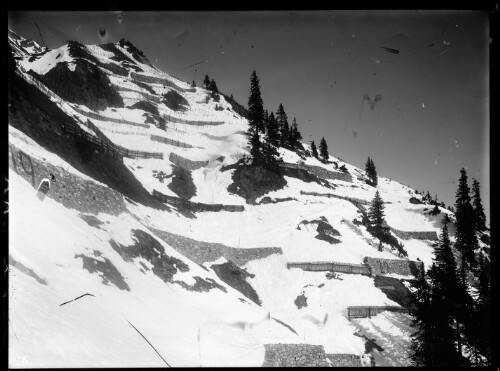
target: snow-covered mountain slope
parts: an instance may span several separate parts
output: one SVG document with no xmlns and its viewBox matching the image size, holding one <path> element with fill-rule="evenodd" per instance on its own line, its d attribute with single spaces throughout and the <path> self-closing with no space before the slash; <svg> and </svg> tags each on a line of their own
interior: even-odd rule
<svg viewBox="0 0 500 371">
<path fill-rule="evenodd" d="M 335 157 L 327 164 L 305 154 L 309 147 L 304 144 L 304 151 L 280 150 L 285 163 L 311 167 L 309 172 L 287 169 L 281 189 L 263 191 L 250 203 L 237 191 L 245 185 L 234 180 L 250 153 L 244 133 L 249 124 L 222 95 L 216 96 L 156 69 L 130 42 L 86 46 L 73 42 L 53 50 L 27 49 L 18 53 L 15 91 L 39 90 L 50 99 L 36 104 L 49 106 L 42 119 L 31 118 L 24 104 L 12 97 L 9 115 L 9 363 L 11 367 L 68 367 L 215 366 L 262 366 L 266 357 L 266 344 L 320 344 L 332 359 L 339 354 L 358 355 L 364 363 L 367 336 L 384 349 L 375 358 L 380 365 L 408 366 L 409 314 L 382 312 L 375 319 L 348 319 L 348 306 L 400 306 L 376 284 L 374 276 L 306 271 L 286 267 L 288 263 L 330 261 L 361 265 L 367 257 L 405 262 L 421 260 L 427 268 L 432 263 L 434 238 L 440 230 L 442 216 L 452 213 L 442 207 L 438 216 L 428 215 L 434 206 L 410 203 L 410 198 L 422 199 L 414 190 L 391 179 L 380 177 L 378 188 L 365 184 L 364 171 Z M 385 203 L 387 225 L 395 230 L 394 240 L 403 245 L 408 257 L 386 243 L 379 252 L 378 242 L 361 222 L 377 188 Z M 192 210 L 184 204 L 170 203 L 162 208 L 133 197 L 131 186 L 196 203 L 244 206 L 243 212 Z M 131 153 L 116 162 L 107 159 L 103 136 L 126 150 L 159 154 L 154 159 Z M 98 146 L 69 153 L 60 143 L 81 143 L 65 130 L 72 125 Z M 36 195 L 37 183 L 50 172 L 57 174 L 56 182 L 42 202 Z M 116 187 L 125 171 L 137 182 L 129 187 Z M 9 31 L 9 40 L 13 50 L 27 41 Z M 386 271 L 385 276 L 407 279 L 414 278 Z M 253 289 L 258 298 L 255 303 L 248 292 Z M 347 169 L 346 175 L 337 169 L 343 164 Z M 41 56 L 32 59 L 30 54 L 43 52 Z"/>
<path fill-rule="evenodd" d="M 50 50 L 46 47 L 42 46 L 35 41 L 30 39 L 27 39 L 23 37 L 18 35 L 14 32 L 9 29 L 8 31 L 9 43 L 12 49 L 14 57 L 22 58 L 27 57 L 31 57 L 33 61 L 37 56 L 42 55 Z"/>
</svg>

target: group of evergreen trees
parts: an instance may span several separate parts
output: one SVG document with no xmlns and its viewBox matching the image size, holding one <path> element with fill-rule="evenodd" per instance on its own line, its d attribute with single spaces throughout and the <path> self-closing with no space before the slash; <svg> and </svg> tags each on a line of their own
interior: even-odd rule
<svg viewBox="0 0 500 371">
<path fill-rule="evenodd" d="M 328 148 L 325 138 L 323 136 L 322 138 L 319 145 L 319 154 L 316 146 L 314 140 L 311 143 L 311 148 L 312 156 L 316 158 L 317 159 L 321 159 L 325 163 L 327 163 L 329 159 L 329 155 Z"/>
<path fill-rule="evenodd" d="M 203 83 L 204 87 L 208 90 L 214 93 L 219 93 L 216 83 L 214 79 L 210 79 L 208 75 L 205 75 L 205 77 Z M 193 82 L 194 84 L 194 81 Z"/>
<path fill-rule="evenodd" d="M 365 165 L 366 176 L 369 178 L 369 182 L 374 186 L 377 186 L 378 182 L 378 176 L 376 170 L 376 168 L 373 161 L 369 156 Z"/>
<path fill-rule="evenodd" d="M 264 111 L 263 122 L 263 132 L 266 133 L 271 130 L 271 136 L 278 146 L 287 147 L 293 150 L 299 146 L 299 142 L 302 138 L 301 134 L 298 130 L 298 126 L 295 116 L 294 118 L 291 127 L 288 122 L 288 117 L 285 111 L 282 103 L 281 102 L 275 114 L 266 110 Z"/>
<path fill-rule="evenodd" d="M 249 144 L 251 148 L 250 153 L 255 164 L 262 164 L 274 169 L 277 168 L 280 161 L 278 147 L 287 147 L 293 150 L 299 146 L 302 137 L 298 129 L 298 125 L 294 117 L 291 127 L 289 124 L 287 115 L 281 103 L 275 113 L 264 109 L 260 88 L 260 81 L 255 71 L 253 71 L 251 77 L 251 90 L 248 102 L 249 120 L 249 128 L 247 133 L 249 140 Z M 264 134 L 262 139 L 260 134 Z"/>
<path fill-rule="evenodd" d="M 487 365 L 491 362 L 490 279 L 489 259 L 480 252 L 478 262 L 474 251 L 478 248 L 477 233 L 486 230 L 484 213 L 479 192 L 479 182 L 474 180 L 472 205 L 465 169 L 462 169 L 455 204 L 456 231 L 454 248 L 459 252 L 458 266 L 454 256 L 448 230 L 448 219 L 443 220 L 444 224 L 438 245 L 435 250 L 435 257 L 432 265 L 428 271 L 423 270 L 413 298 L 414 304 L 414 318 L 413 325 L 418 325 L 418 330 L 412 336 L 412 359 L 416 366 L 444 366 Z M 471 295 L 470 275 L 475 275 L 478 279 L 476 300 Z"/>
</svg>

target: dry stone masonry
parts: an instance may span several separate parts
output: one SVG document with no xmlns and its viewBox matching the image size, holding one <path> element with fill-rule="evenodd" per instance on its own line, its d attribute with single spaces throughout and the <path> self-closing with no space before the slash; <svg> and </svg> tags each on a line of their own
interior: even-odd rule
<svg viewBox="0 0 500 371">
<path fill-rule="evenodd" d="M 285 163 L 281 166 L 288 168 L 305 170 L 315 175 L 320 178 L 327 179 L 340 180 L 348 182 L 352 182 L 352 176 L 348 173 L 334 171 L 330 171 L 319 166 L 299 164 L 293 163 Z"/>
<path fill-rule="evenodd" d="M 224 257 L 240 267 L 253 260 L 262 259 L 273 254 L 282 254 L 281 248 L 277 247 L 248 248 L 242 249 L 232 247 L 218 243 L 213 243 L 196 240 L 169 232 L 156 229 L 150 227 L 149 229 L 158 237 L 182 254 L 191 260 L 199 264 L 207 262 L 212 262 L 222 257 Z"/>
<path fill-rule="evenodd" d="M 411 275 L 415 275 L 420 270 L 422 266 L 422 262 L 413 261 L 409 260 L 397 259 L 387 259 L 368 257 L 364 257 L 364 263 L 370 267 L 371 273 L 374 276 L 385 274 L 389 274 L 393 273 L 407 276 Z"/>
<path fill-rule="evenodd" d="M 209 161 L 194 161 L 187 159 L 172 152 L 171 151 L 169 158 L 170 161 L 174 164 L 187 170 L 195 170 L 208 165 Z"/>
<path fill-rule="evenodd" d="M 100 212 L 116 215 L 126 211 L 126 207 L 123 196 L 118 192 L 112 189 L 82 178 L 67 171 L 60 167 L 55 166 L 32 157 L 10 143 L 9 148 L 9 167 L 26 180 L 33 186 L 33 193 L 36 190 L 41 180 L 46 177 L 51 173 L 56 176 L 56 182 L 52 182 L 50 190 L 46 196 L 63 204 L 65 207 L 75 209 L 83 213 L 90 213 L 96 215 Z"/>
<path fill-rule="evenodd" d="M 299 344 L 264 344 L 265 350 L 265 359 L 262 367 L 337 367 L 341 366 L 350 367 L 357 367 L 361 366 L 361 360 L 360 356 L 352 354 L 326 354 L 323 345 Z"/>
<path fill-rule="evenodd" d="M 391 231 L 398 237 L 404 239 L 409 239 L 430 240 L 434 241 L 438 240 L 438 236 L 436 231 L 401 231 L 391 227 Z"/>
</svg>

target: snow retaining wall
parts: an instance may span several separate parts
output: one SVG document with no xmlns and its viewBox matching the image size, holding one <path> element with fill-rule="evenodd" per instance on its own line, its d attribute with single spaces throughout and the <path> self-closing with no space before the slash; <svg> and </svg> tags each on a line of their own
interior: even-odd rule
<svg viewBox="0 0 500 371">
<path fill-rule="evenodd" d="M 408 309 L 403 307 L 395 306 L 350 306 L 346 309 L 348 309 L 348 320 L 351 320 L 353 318 L 369 318 L 385 311 L 408 313 Z"/>
<path fill-rule="evenodd" d="M 356 206 L 363 205 L 369 205 L 370 203 L 371 202 L 365 200 L 356 198 L 337 195 L 329 193 L 322 193 L 312 192 L 302 191 L 301 189 L 300 194 L 307 195 L 319 196 L 324 197 L 341 199 L 346 200 L 352 203 Z"/>
<path fill-rule="evenodd" d="M 51 173 L 56 177 L 56 182 L 52 182 L 50 189 L 46 196 L 59 202 L 68 208 L 72 208 L 84 213 L 91 213 L 96 215 L 100 212 L 116 215 L 126 211 L 126 207 L 123 196 L 118 192 L 112 189 L 82 178 L 62 168 L 40 160 L 30 156 L 10 143 L 9 146 L 9 167 L 26 180 L 34 187 L 33 192 L 35 193 L 40 181 Z"/>
<path fill-rule="evenodd" d="M 369 275 L 371 274 L 370 268 L 366 265 L 345 263 L 335 262 L 287 262 L 287 269 L 294 268 L 299 268 L 306 271 L 330 271 L 342 273 Z"/>
<path fill-rule="evenodd" d="M 188 120 L 181 118 L 180 118 L 166 114 L 163 114 L 162 117 L 169 122 L 186 124 L 190 125 L 201 126 L 215 126 L 224 124 L 224 121 L 206 121 Z"/>
<path fill-rule="evenodd" d="M 381 258 L 365 257 L 363 262 L 370 268 L 372 275 L 396 274 L 407 276 L 411 275 L 416 276 L 418 272 L 422 269 L 422 262 L 408 260 L 398 259 L 385 259 Z"/>
<path fill-rule="evenodd" d="M 187 209 L 194 211 L 215 211 L 213 212 L 221 211 L 240 212 L 244 211 L 244 205 L 235 205 L 213 204 L 209 204 L 193 202 L 176 197 L 166 195 L 159 192 L 154 189 L 152 195 L 157 199 L 162 202 L 173 205 L 177 206 L 181 206 Z"/>
<path fill-rule="evenodd" d="M 72 106 L 73 109 L 77 112 L 87 117 L 92 118 L 98 120 L 111 122 L 129 125 L 147 128 L 150 128 L 150 125 L 146 124 L 142 124 L 122 119 L 113 118 L 104 116 L 94 112 L 88 111 L 81 109 L 78 107 Z"/>
<path fill-rule="evenodd" d="M 151 140 L 167 144 L 183 148 L 193 148 L 193 146 L 192 145 L 168 138 L 155 135 L 150 135 L 150 138 Z"/>
<path fill-rule="evenodd" d="M 438 240 L 438 236 L 436 231 L 402 231 L 391 227 L 390 230 L 398 237 L 404 239 L 409 239 L 430 240 L 434 241 Z"/>
<path fill-rule="evenodd" d="M 107 153 L 119 159 L 123 157 L 134 158 L 147 158 L 163 159 L 163 153 L 159 152 L 146 152 L 127 149 L 115 144 L 108 138 L 93 124 L 89 121 L 85 122 L 87 123 L 81 123 L 93 130 L 96 135 L 95 137 L 77 126 L 63 124 L 62 129 L 66 134 L 84 138 L 84 139 L 97 145 Z"/>
<path fill-rule="evenodd" d="M 299 164 L 295 163 L 286 163 L 286 162 L 282 164 L 282 167 L 294 169 L 298 169 L 307 171 L 321 178 L 325 179 L 329 179 L 340 180 L 348 182 L 352 182 L 352 177 L 349 173 L 339 172 L 330 171 L 319 166 Z"/>
<path fill-rule="evenodd" d="M 146 75 L 139 74 L 135 72 L 131 72 L 130 76 L 137 81 L 147 83 L 151 83 L 164 85 L 172 88 L 179 91 L 184 92 L 196 92 L 196 89 L 194 87 L 188 88 L 183 88 L 179 86 L 170 80 L 166 78 L 163 78 Z"/>
<path fill-rule="evenodd" d="M 171 151 L 169 158 L 170 161 L 176 165 L 183 168 L 187 170 L 195 170 L 208 165 L 210 161 L 193 161 L 182 157 L 172 152 Z"/>
<path fill-rule="evenodd" d="M 326 354 L 323 345 L 301 344 L 264 344 L 265 350 L 265 358 L 262 367 L 329 367 L 348 366 L 357 367 L 361 366 L 361 360 L 360 356 L 353 354 Z"/>
<path fill-rule="evenodd" d="M 153 102 L 157 104 L 161 104 L 161 97 L 145 92 L 122 86 L 118 85 L 113 85 L 114 89 L 118 91 L 132 92 L 140 95 L 144 98 Z"/>
</svg>

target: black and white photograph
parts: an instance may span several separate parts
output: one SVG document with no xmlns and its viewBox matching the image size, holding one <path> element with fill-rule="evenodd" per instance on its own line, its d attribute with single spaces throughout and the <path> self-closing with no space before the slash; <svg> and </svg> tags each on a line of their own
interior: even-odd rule
<svg viewBox="0 0 500 371">
<path fill-rule="evenodd" d="M 495 9 L 219 10 L 118 10 L 116 3 L 111 10 L 7 10 L 7 45 L 4 61 L 8 123 L 3 143 L 5 150 L 3 221 L 8 247 L 4 249 L 5 363 L 11 369 L 90 368 L 293 367 L 498 367 L 495 351 L 492 241 L 490 159 L 491 61 Z"/>
</svg>

